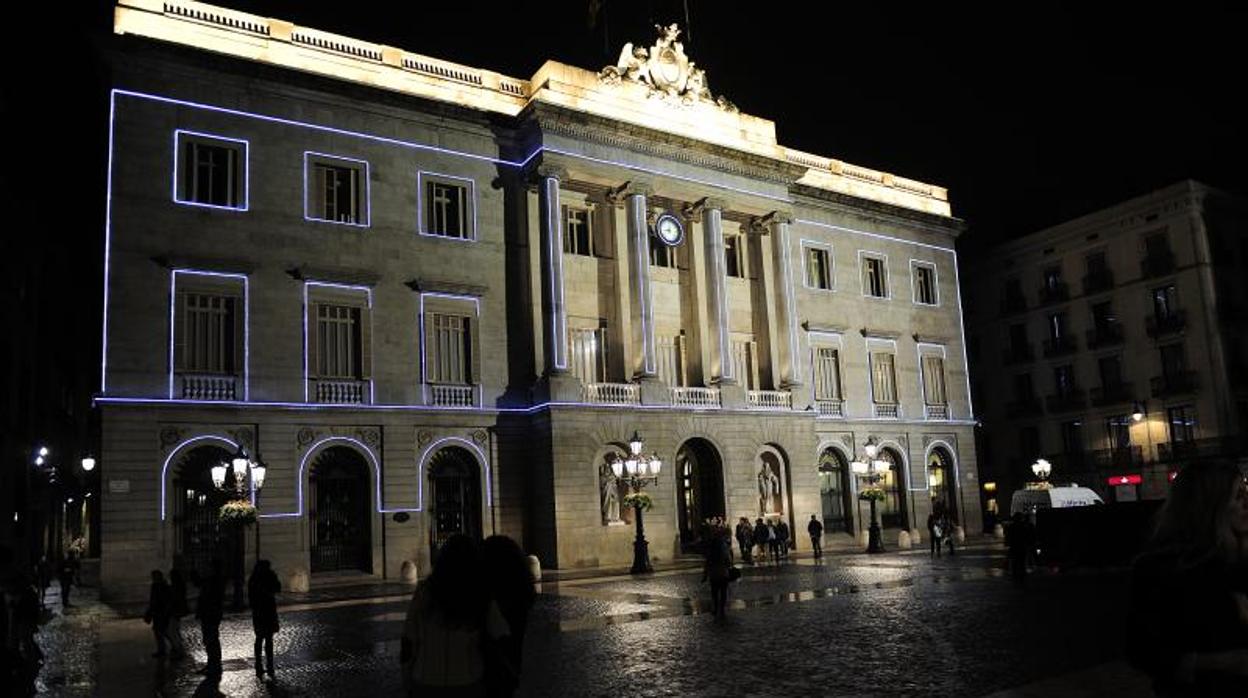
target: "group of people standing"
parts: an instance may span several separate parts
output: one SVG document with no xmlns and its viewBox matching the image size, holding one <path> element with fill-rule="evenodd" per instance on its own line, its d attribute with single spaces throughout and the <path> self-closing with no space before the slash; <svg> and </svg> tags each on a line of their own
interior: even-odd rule
<svg viewBox="0 0 1248 698">
<path fill-rule="evenodd" d="M 930 546 L 930 554 L 935 557 L 941 557 L 943 547 L 947 545 L 951 556 L 955 554 L 955 547 L 954 532 L 955 522 L 946 509 L 938 506 L 928 515 L 926 525 L 928 530 Z"/>
<path fill-rule="evenodd" d="M 764 563 L 770 558 L 773 564 L 779 564 L 782 560 L 788 560 L 790 549 L 797 547 L 792 544 L 789 526 L 782 518 L 757 518 L 752 526 L 747 517 L 740 517 L 734 531 L 743 562 L 751 565 L 756 564 L 756 554 L 758 560 Z"/>
</svg>

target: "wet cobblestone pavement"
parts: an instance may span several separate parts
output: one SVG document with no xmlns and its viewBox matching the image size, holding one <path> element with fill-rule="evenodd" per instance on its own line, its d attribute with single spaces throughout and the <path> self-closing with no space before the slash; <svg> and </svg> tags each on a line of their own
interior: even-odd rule
<svg viewBox="0 0 1248 698">
<path fill-rule="evenodd" d="M 522 696 L 986 695 L 1016 687 L 1049 686 L 1014 695 L 1070 694 L 1062 676 L 1102 677 L 1115 673 L 1095 670 L 1120 661 L 1124 610 L 1112 601 L 1126 593 L 1123 572 L 1031 577 L 1025 590 L 1016 588 L 1003 577 L 1004 559 L 999 547 L 986 546 L 933 562 L 925 553 L 831 556 L 822 565 L 803 560 L 777 567 L 747 568 L 740 582 L 733 585 L 728 618 L 719 621 L 708 614 L 709 593 L 698 572 L 672 571 L 634 580 L 626 576 L 543 584 L 527 639 Z M 205 660 L 197 628 L 184 631 L 193 661 L 168 664 L 152 659 L 151 633 L 140 619 L 119 617 L 98 604 L 53 620 L 41 634 L 50 659 L 40 678 L 40 689 L 52 695 L 144 696 L 398 695 L 398 639 L 406 604 L 395 588 L 377 586 L 379 598 L 363 599 L 328 592 L 282 608 L 282 629 L 275 638 L 278 679 L 267 684 L 256 680 L 251 659 L 252 631 L 247 616 L 228 616 L 221 627 L 226 671 L 218 682 L 193 673 Z M 1119 695 L 1133 695 L 1144 685 L 1126 670 L 1116 671 Z"/>
</svg>

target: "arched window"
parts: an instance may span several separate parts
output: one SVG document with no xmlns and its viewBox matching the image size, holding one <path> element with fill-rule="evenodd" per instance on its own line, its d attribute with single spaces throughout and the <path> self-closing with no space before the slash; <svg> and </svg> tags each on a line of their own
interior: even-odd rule
<svg viewBox="0 0 1248 698">
<path fill-rule="evenodd" d="M 880 522 L 883 527 L 904 528 L 906 523 L 902 490 L 904 461 L 900 454 L 891 448 L 881 448 L 878 454 L 879 459 L 888 462 L 890 466 L 880 483 L 885 493 L 885 499 L 880 503 L 879 510 Z"/>
<path fill-rule="evenodd" d="M 823 523 L 826 531 L 831 532 L 836 531 L 853 532 L 853 526 L 849 503 L 850 491 L 848 484 L 849 468 L 844 456 L 834 448 L 827 448 L 820 455 L 818 465 Z"/>
<path fill-rule="evenodd" d="M 225 448 L 204 445 L 189 450 L 178 463 L 173 484 L 175 543 L 175 566 L 187 572 L 196 571 L 204 575 L 210 570 L 212 558 L 218 557 L 228 565 L 233 559 L 226 547 L 231 544 L 231 538 L 219 524 L 220 507 L 230 498 L 214 486 L 211 476 L 211 468 L 230 461 L 231 455 Z"/>
</svg>

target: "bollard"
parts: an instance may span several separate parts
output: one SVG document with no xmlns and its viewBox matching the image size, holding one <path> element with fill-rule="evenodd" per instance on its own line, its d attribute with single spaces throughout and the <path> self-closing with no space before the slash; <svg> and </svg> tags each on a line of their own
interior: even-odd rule
<svg viewBox="0 0 1248 698">
<path fill-rule="evenodd" d="M 400 574 L 400 578 L 403 583 L 414 584 L 418 581 L 418 570 L 417 563 L 413 560 L 405 560 L 402 564 Z"/>
<path fill-rule="evenodd" d="M 536 555 L 529 555 L 527 558 L 528 566 L 530 574 L 534 582 L 540 582 L 542 578 L 540 561 Z"/>
<path fill-rule="evenodd" d="M 289 591 L 302 593 L 309 591 L 310 583 L 310 578 L 308 572 L 303 569 L 297 569 L 290 574 L 288 587 Z"/>
<path fill-rule="evenodd" d="M 999 523 L 993 527 L 992 535 L 996 538 L 1000 539 L 1005 537 L 1003 525 Z"/>
<path fill-rule="evenodd" d="M 953 534 L 955 541 L 959 544 L 965 543 L 966 537 L 964 528 L 960 525 L 955 525 L 954 528 Z"/>
<path fill-rule="evenodd" d="M 869 545 L 869 530 L 865 529 L 859 531 L 858 539 L 860 547 L 865 547 Z"/>
<path fill-rule="evenodd" d="M 922 543 L 922 537 L 921 530 L 917 528 L 911 528 L 910 531 L 911 543 L 915 546 L 920 546 Z"/>
<path fill-rule="evenodd" d="M 909 549 L 911 546 L 911 538 L 909 532 L 905 530 L 901 530 L 898 535 L 898 540 L 897 545 L 899 549 Z"/>
</svg>

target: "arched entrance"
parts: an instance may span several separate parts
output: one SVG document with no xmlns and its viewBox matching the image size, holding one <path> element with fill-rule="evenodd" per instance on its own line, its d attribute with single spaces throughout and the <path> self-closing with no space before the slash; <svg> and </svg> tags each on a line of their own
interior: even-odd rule
<svg viewBox="0 0 1248 698">
<path fill-rule="evenodd" d="M 705 520 L 715 516 L 724 517 L 726 512 L 723 483 L 722 462 L 716 449 L 707 440 L 695 438 L 685 442 L 677 452 L 676 465 L 678 507 L 678 522 L 682 551 L 690 550 L 698 538 L 702 524 Z"/>
<path fill-rule="evenodd" d="M 955 470 L 951 454 L 941 446 L 932 449 L 928 457 L 927 467 L 932 509 L 933 512 L 946 512 L 956 521 L 958 516 Z"/>
<path fill-rule="evenodd" d="M 176 470 L 173 484 L 175 544 L 175 566 L 188 573 L 194 570 L 205 575 L 211 568 L 211 562 L 214 557 L 220 558 L 224 564 L 231 564 L 235 557 L 230 546 L 236 543 L 219 523 L 219 512 L 228 497 L 213 485 L 210 468 L 229 462 L 232 454 L 223 448 L 205 445 L 192 448 L 182 458 Z"/>
<path fill-rule="evenodd" d="M 849 482 L 849 466 L 844 455 L 832 447 L 828 447 L 820 454 L 818 464 L 823 524 L 827 532 L 843 531 L 852 534 L 854 530 L 850 501 L 851 493 Z"/>
<path fill-rule="evenodd" d="M 315 461 L 309 476 L 311 511 L 311 572 L 322 572 L 354 570 L 372 572 L 371 522 L 369 515 L 369 469 L 364 457 L 352 448 L 344 446 L 333 446 L 324 450 Z"/>
<path fill-rule="evenodd" d="M 903 469 L 906 463 L 900 453 L 889 447 L 879 449 L 878 458 L 889 463 L 889 468 L 880 483 L 885 493 L 885 499 L 880 504 L 878 510 L 881 526 L 885 528 L 906 528 L 905 501 L 902 495 Z"/>
<path fill-rule="evenodd" d="M 479 468 L 476 459 L 465 449 L 454 446 L 447 446 L 437 451 L 430 459 L 427 469 L 431 493 L 431 547 L 435 552 L 447 538 L 458 533 L 478 539 L 482 536 L 481 519 L 481 502 Z"/>
</svg>

